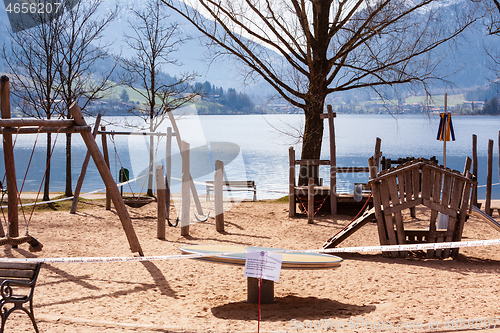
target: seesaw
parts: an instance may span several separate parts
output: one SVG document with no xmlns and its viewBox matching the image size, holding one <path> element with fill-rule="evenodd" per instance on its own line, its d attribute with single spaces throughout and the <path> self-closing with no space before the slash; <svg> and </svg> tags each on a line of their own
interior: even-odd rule
<svg viewBox="0 0 500 333">
<path fill-rule="evenodd" d="M 266 251 L 282 253 L 282 269 L 298 269 L 305 270 L 332 269 L 340 267 L 343 258 L 331 255 L 316 253 L 285 253 L 285 249 L 230 245 L 191 245 L 189 246 L 184 246 L 180 248 L 181 252 L 187 254 L 216 254 L 213 256 L 200 257 L 195 259 L 214 263 L 235 265 L 244 267 L 245 265 L 247 251 Z M 257 303 L 259 299 L 259 279 L 247 277 L 247 303 Z M 261 303 L 268 304 L 274 302 L 274 281 L 266 280 L 262 280 L 261 289 Z"/>
</svg>

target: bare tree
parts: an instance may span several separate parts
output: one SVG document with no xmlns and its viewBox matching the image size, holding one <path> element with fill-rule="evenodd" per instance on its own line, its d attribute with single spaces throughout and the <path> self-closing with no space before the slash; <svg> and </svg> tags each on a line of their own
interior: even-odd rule
<svg viewBox="0 0 500 333">
<path fill-rule="evenodd" d="M 130 9 L 134 14 L 134 19 L 128 22 L 134 33 L 130 36 L 125 36 L 126 42 L 135 53 L 134 57 L 123 60 L 123 67 L 128 74 L 128 86 L 144 98 L 145 102 L 142 106 L 131 110 L 133 114 L 142 118 L 149 127 L 150 132 L 154 132 L 168 116 L 168 112 L 179 108 L 188 103 L 193 102 L 197 95 L 190 84 L 197 75 L 193 73 L 187 73 L 178 78 L 172 78 L 162 71 L 167 64 L 174 65 L 180 65 L 173 55 L 177 49 L 185 40 L 181 34 L 176 23 L 167 22 L 168 16 L 160 0 L 150 0 L 143 9 Z M 153 195 L 152 188 L 153 181 L 154 145 L 153 137 L 150 136 L 150 159 L 148 185 L 148 195 Z"/>
<path fill-rule="evenodd" d="M 57 54 L 59 63 L 58 74 L 61 85 L 60 95 L 64 105 L 63 117 L 71 118 L 69 110 L 71 103 L 77 101 L 84 112 L 89 103 L 98 99 L 105 97 L 107 92 L 119 84 L 110 80 L 116 65 L 101 71 L 96 70 L 96 65 L 99 61 L 110 58 L 108 51 L 110 45 L 99 43 L 105 30 L 111 22 L 117 18 L 118 10 L 117 6 L 104 11 L 102 7 L 104 0 L 91 0 L 89 1 L 79 1 L 73 6 L 72 10 L 68 11 L 58 19 L 63 27 L 57 39 L 59 51 Z M 66 133 L 66 177 L 65 196 L 72 196 L 71 157 L 71 133 Z"/>
<path fill-rule="evenodd" d="M 304 110 L 305 119 L 302 149 L 302 159 L 319 158 L 323 133 L 323 122 L 320 117 L 327 96 L 333 93 L 368 87 L 379 91 L 379 87 L 398 84 L 421 84 L 424 88 L 429 81 L 436 78 L 433 71 L 440 58 L 433 58 L 432 52 L 464 31 L 475 19 L 463 4 L 445 12 L 439 0 L 403 1 L 399 0 L 304 0 L 162 0 L 166 6 L 177 12 L 194 25 L 209 41 L 209 46 L 217 46 L 214 56 L 231 55 L 240 60 L 247 68 L 248 79 L 258 75 L 274 88 L 280 96 L 294 106 Z"/>
<path fill-rule="evenodd" d="M 2 56 L 6 63 L 8 70 L 13 77 L 12 84 L 12 94 L 19 102 L 19 106 L 24 115 L 40 118 L 50 119 L 61 111 L 60 96 L 61 84 L 57 75 L 60 65 L 57 61 L 58 47 L 58 37 L 62 29 L 61 22 L 55 19 L 57 13 L 53 13 L 34 17 L 38 25 L 30 29 L 26 29 L 22 20 L 11 22 L 14 31 L 18 33 L 11 32 L 11 47 L 7 48 L 4 44 L 2 51 Z M 50 155 L 52 147 L 51 133 L 47 133 L 46 158 L 46 165 L 43 201 L 49 200 L 50 168 Z"/>
</svg>

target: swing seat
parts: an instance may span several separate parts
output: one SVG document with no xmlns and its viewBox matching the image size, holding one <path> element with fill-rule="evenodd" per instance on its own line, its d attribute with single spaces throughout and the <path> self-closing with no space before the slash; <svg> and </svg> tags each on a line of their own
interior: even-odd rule
<svg viewBox="0 0 500 333">
<path fill-rule="evenodd" d="M 123 197 L 123 200 L 126 205 L 133 208 L 139 208 L 144 206 L 156 200 L 155 199 L 155 198 L 147 196 L 142 196 L 140 197 Z"/>
</svg>

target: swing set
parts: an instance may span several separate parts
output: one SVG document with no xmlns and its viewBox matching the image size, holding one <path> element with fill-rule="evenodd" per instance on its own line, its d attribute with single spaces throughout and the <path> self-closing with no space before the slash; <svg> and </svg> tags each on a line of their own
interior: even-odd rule
<svg viewBox="0 0 500 333">
<path fill-rule="evenodd" d="M 1 76 L 0 81 L 0 106 L 2 119 L 0 119 L 0 131 L 3 136 L 3 145 L 5 169 L 6 173 L 4 177 L 6 179 L 8 196 L 7 219 L 1 207 L 7 229 L 7 233 L 0 224 L 0 245 L 9 244 L 16 248 L 18 244 L 29 243 L 32 251 L 41 250 L 42 245 L 34 238 L 29 235 L 29 225 L 35 208 L 38 195 L 29 217 L 26 218 L 20 196 L 28 170 L 18 193 L 15 171 L 12 136 L 22 134 L 33 134 L 48 133 L 80 133 L 107 188 L 107 192 L 112 200 L 125 232 L 131 251 L 143 256 L 143 253 L 129 215 L 119 190 L 101 153 L 90 128 L 87 124 L 78 105 L 74 102 L 70 107 L 70 113 L 74 119 L 51 120 L 45 119 L 11 119 L 10 104 L 10 85 L 8 76 Z M 25 222 L 26 231 L 25 236 L 19 237 L 18 204 L 21 208 Z M 55 141 L 50 154 L 51 156 L 55 145 Z M 32 157 L 36 145 L 36 141 L 31 156 Z M 44 173 L 42 184 L 45 177 Z M 41 185 L 38 194 L 40 193 Z"/>
</svg>

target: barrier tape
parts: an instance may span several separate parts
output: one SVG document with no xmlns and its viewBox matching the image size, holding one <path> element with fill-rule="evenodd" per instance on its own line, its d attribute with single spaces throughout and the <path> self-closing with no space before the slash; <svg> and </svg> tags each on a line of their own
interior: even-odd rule
<svg viewBox="0 0 500 333">
<path fill-rule="evenodd" d="M 369 246 L 325 249 L 307 250 L 283 250 L 276 253 L 363 253 L 384 252 L 405 251 L 428 250 L 448 249 L 457 248 L 480 247 L 496 245 L 500 245 L 500 239 L 494 239 L 492 240 L 484 240 L 460 242 L 429 243 L 415 244 L 393 245 Z M 47 263 L 105 263 L 120 262 L 143 261 L 152 261 L 182 259 L 196 259 L 206 257 L 216 257 L 232 255 L 232 254 L 247 253 L 246 252 L 230 252 L 195 254 L 186 254 L 158 256 L 128 257 L 79 257 L 57 258 L 0 258 L 0 262 L 15 262 L 34 263 L 38 262 Z"/>
</svg>

